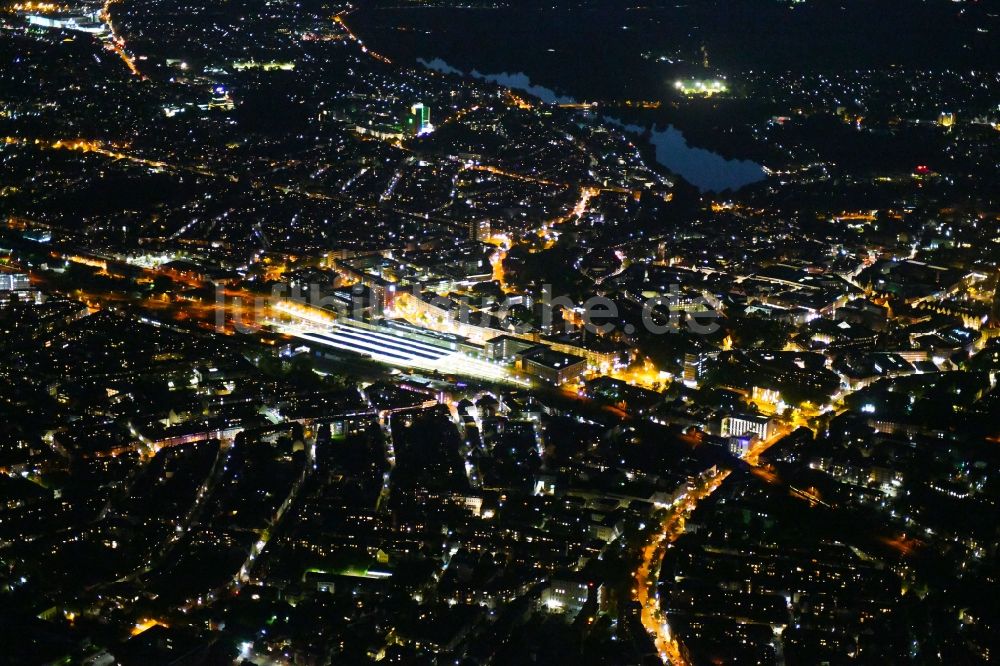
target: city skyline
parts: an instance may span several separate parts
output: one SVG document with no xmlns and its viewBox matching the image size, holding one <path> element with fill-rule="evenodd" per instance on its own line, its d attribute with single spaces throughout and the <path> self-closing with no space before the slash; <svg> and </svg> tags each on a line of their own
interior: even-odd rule
<svg viewBox="0 0 1000 666">
<path fill-rule="evenodd" d="M 561 664 L 616 665 L 989 663 L 996 658 L 1000 475 L 1000 56 L 1000 17 L 981 1 L 721 0 L 624 6 L 610 0 L 416 0 L 412 2 L 35 0 L 0 3 L 0 664 L 144 665 Z"/>
</svg>

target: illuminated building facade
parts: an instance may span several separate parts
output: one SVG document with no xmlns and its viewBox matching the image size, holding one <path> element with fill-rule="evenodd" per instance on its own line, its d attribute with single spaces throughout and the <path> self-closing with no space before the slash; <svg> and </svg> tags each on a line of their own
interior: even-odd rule
<svg viewBox="0 0 1000 666">
<path fill-rule="evenodd" d="M 413 136 L 418 136 L 428 133 L 433 129 L 430 120 L 430 107 L 422 103 L 417 103 L 412 106 L 406 121 L 406 128 L 409 134 Z"/>
<path fill-rule="evenodd" d="M 739 437 L 749 433 L 757 436 L 762 439 L 766 440 L 771 434 L 771 421 L 767 416 L 752 414 L 733 414 L 723 418 L 721 424 L 721 435 L 724 437 Z"/>
</svg>

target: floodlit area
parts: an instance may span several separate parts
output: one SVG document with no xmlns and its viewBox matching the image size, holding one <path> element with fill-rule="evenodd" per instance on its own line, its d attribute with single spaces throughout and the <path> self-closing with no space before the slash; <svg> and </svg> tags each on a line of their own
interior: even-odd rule
<svg viewBox="0 0 1000 666">
<path fill-rule="evenodd" d="M 718 79 L 707 80 L 697 79 L 683 79 L 675 82 L 675 88 L 682 94 L 686 96 L 699 96 L 710 97 L 714 95 L 728 92 L 729 88 L 726 81 Z"/>
<path fill-rule="evenodd" d="M 388 365 L 464 376 L 489 381 L 511 382 L 526 386 L 530 385 L 529 381 L 513 375 L 507 366 L 499 363 L 476 358 L 465 353 L 407 338 L 389 332 L 377 331 L 349 325 L 337 324 L 322 326 L 306 322 L 292 324 L 282 323 L 277 326 L 279 331 L 312 344 L 357 354 Z"/>
</svg>

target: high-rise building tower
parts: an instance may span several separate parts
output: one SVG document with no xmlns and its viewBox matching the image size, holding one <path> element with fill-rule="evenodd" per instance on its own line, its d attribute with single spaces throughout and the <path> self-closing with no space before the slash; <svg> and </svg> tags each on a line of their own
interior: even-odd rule
<svg viewBox="0 0 1000 666">
<path fill-rule="evenodd" d="M 470 220 L 468 223 L 468 231 L 470 240 L 485 242 L 491 237 L 491 227 L 489 219 L 481 219 L 479 220 Z"/>
<path fill-rule="evenodd" d="M 409 116 L 407 117 L 406 126 L 407 132 L 413 136 L 417 136 L 425 134 L 432 130 L 432 126 L 430 122 L 430 107 L 420 103 L 416 103 L 411 107 Z"/>
<path fill-rule="evenodd" d="M 699 380 L 704 372 L 705 358 L 700 353 L 685 353 L 683 367 L 683 380 L 686 385 L 693 387 L 698 385 Z"/>
</svg>

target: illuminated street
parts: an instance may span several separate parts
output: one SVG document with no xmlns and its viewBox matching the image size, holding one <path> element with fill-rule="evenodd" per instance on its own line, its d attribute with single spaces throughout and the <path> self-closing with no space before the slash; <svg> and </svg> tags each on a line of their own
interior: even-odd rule
<svg viewBox="0 0 1000 666">
<path fill-rule="evenodd" d="M 635 581 L 633 589 L 634 600 L 640 604 L 642 624 L 653 638 L 662 659 L 667 663 L 677 666 L 687 664 L 680 640 L 672 634 L 667 620 L 661 609 L 659 597 L 656 592 L 660 566 L 664 551 L 684 533 L 686 519 L 694 510 L 699 502 L 713 493 L 729 474 L 727 470 L 699 481 L 689 488 L 669 510 L 650 542 L 643 548 L 641 562 L 634 575 Z"/>
</svg>

